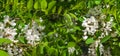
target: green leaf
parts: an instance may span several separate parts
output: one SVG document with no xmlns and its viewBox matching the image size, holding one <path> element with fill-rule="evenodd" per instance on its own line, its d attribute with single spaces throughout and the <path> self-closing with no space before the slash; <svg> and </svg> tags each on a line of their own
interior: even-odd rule
<svg viewBox="0 0 120 56">
<path fill-rule="evenodd" d="M 25 44 L 25 37 L 19 37 L 18 39 L 20 42 Z"/>
<path fill-rule="evenodd" d="M 32 50 L 32 56 L 37 56 L 36 53 L 36 48 L 35 46 Z"/>
<path fill-rule="evenodd" d="M 2 50 L 0 50 L 0 56 L 10 56 L 7 54 L 8 53 Z"/>
<path fill-rule="evenodd" d="M 16 9 L 18 4 L 18 0 L 14 0 L 13 9 L 14 11 Z"/>
<path fill-rule="evenodd" d="M 43 42 L 44 46 L 48 46 L 48 42 L 44 42 L 44 44 Z"/>
<path fill-rule="evenodd" d="M 31 54 L 26 51 L 25 52 L 24 56 L 31 56 Z"/>
<path fill-rule="evenodd" d="M 103 43 L 110 39 L 110 36 L 108 36 L 104 37 L 101 41 L 101 43 Z"/>
<path fill-rule="evenodd" d="M 56 11 L 56 6 L 54 6 L 53 10 L 52 8 L 52 13 L 55 13 Z"/>
<path fill-rule="evenodd" d="M 70 15 L 71 16 L 76 19 L 77 19 L 76 15 L 72 13 L 69 13 Z"/>
<path fill-rule="evenodd" d="M 0 45 L 4 44 L 8 44 L 13 42 L 9 39 L 4 38 L 0 38 Z"/>
<path fill-rule="evenodd" d="M 86 44 L 90 44 L 94 42 L 93 38 L 88 38 L 85 42 Z"/>
<path fill-rule="evenodd" d="M 38 10 L 37 9 L 39 8 L 39 4 L 37 0 L 34 5 L 34 9 Z"/>
<path fill-rule="evenodd" d="M 29 0 L 27 4 L 27 7 L 30 11 L 32 9 L 33 5 L 33 0 Z"/>
<path fill-rule="evenodd" d="M 77 41 L 77 38 L 73 35 L 71 35 L 74 40 Z"/>
<path fill-rule="evenodd" d="M 40 54 L 43 54 L 44 53 L 44 49 L 43 51 L 44 47 L 45 46 L 40 46 Z"/>
<path fill-rule="evenodd" d="M 78 9 L 82 9 L 84 6 L 84 1 L 82 1 L 80 2 L 73 7 L 72 6 L 72 10 Z"/>
<path fill-rule="evenodd" d="M 77 30 L 81 30 L 79 26 L 75 26 L 74 28 L 75 32 Z"/>
<path fill-rule="evenodd" d="M 48 11 L 52 9 L 56 3 L 56 1 L 51 1 L 48 5 L 48 10 L 47 8 Z"/>
<path fill-rule="evenodd" d="M 74 42 L 69 42 L 68 45 L 68 47 L 73 47 L 77 44 Z"/>
<path fill-rule="evenodd" d="M 71 21 L 71 16 L 68 14 L 64 14 L 65 18 Z"/>
<path fill-rule="evenodd" d="M 62 6 L 60 6 L 58 10 L 58 14 L 60 14 L 62 10 Z"/>
<path fill-rule="evenodd" d="M 41 9 L 44 10 L 47 8 L 47 1 L 46 0 L 42 0 L 41 3 Z"/>
<path fill-rule="evenodd" d="M 83 22 L 84 19 L 81 17 L 80 17 L 77 19 L 81 22 Z"/>
<path fill-rule="evenodd" d="M 50 32 L 46 35 L 50 36 L 53 35 L 56 31 L 52 31 L 54 32 Z"/>
<path fill-rule="evenodd" d="M 95 4 L 99 5 L 97 4 L 100 4 L 101 0 L 96 0 L 95 3 Z"/>
<path fill-rule="evenodd" d="M 100 53 L 100 52 L 99 48 L 100 50 L 99 45 L 96 49 L 97 56 L 101 56 Z"/>
<path fill-rule="evenodd" d="M 68 51 L 64 50 L 62 53 L 62 56 L 67 56 L 66 52 Z"/>
<path fill-rule="evenodd" d="M 120 48 L 120 41 L 118 45 L 119 45 Z"/>
<path fill-rule="evenodd" d="M 70 15 L 65 13 L 64 16 L 67 20 L 67 25 L 71 26 L 73 23 L 71 19 L 71 16 Z"/>
<path fill-rule="evenodd" d="M 51 47 L 49 49 L 49 52 L 50 50 L 49 54 L 54 54 L 55 50 L 55 48 Z"/>
<path fill-rule="evenodd" d="M 110 2 L 110 0 L 104 0 L 105 4 L 106 3 Z"/>
<path fill-rule="evenodd" d="M 55 49 L 55 56 L 58 56 L 58 51 L 59 50 Z"/>
</svg>

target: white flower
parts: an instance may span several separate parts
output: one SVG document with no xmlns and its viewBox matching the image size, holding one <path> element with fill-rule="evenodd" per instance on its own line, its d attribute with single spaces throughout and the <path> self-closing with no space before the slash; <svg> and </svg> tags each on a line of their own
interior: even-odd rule
<svg viewBox="0 0 120 56">
<path fill-rule="evenodd" d="M 85 35 L 86 36 L 83 36 L 84 41 L 85 40 L 89 37 Z"/>
<path fill-rule="evenodd" d="M 0 23 L 0 30 L 3 30 L 5 26 L 4 25 L 1 21 Z"/>
<path fill-rule="evenodd" d="M 100 15 L 100 19 L 105 19 L 106 17 L 106 15 L 102 14 Z"/>
<path fill-rule="evenodd" d="M 100 29 L 106 34 L 104 35 L 108 35 L 110 31 L 112 31 L 111 27 L 112 29 L 112 24 L 113 18 L 111 18 L 110 21 L 109 21 L 105 23 L 106 22 L 102 22 L 103 26 L 104 27 Z"/>
<path fill-rule="evenodd" d="M 106 8 L 109 8 L 110 6 L 111 5 L 106 5 Z"/>
<path fill-rule="evenodd" d="M 40 22 L 43 22 L 43 20 L 40 16 Z"/>
<path fill-rule="evenodd" d="M 40 34 L 40 33 L 34 29 L 28 29 L 26 33 L 24 34 L 26 34 L 26 38 L 28 42 L 26 42 L 33 45 L 37 44 L 35 42 L 40 40 L 40 36 L 39 38 Z"/>
<path fill-rule="evenodd" d="M 99 39 L 95 41 L 95 47 L 97 48 L 100 43 L 100 39 Z"/>
<path fill-rule="evenodd" d="M 98 21 L 95 18 L 94 16 L 92 16 L 90 18 L 86 18 L 84 17 L 85 20 L 83 21 L 82 26 L 85 27 L 85 30 L 82 31 L 84 32 L 85 36 L 88 33 L 88 34 L 91 34 L 94 35 L 94 33 L 95 33 L 98 27 Z M 86 32 L 88 32 L 86 33 Z"/>
<path fill-rule="evenodd" d="M 7 51 L 9 56 L 21 56 L 22 54 L 22 49 L 15 45 L 10 45 L 12 44 L 8 45 L 7 46 L 5 50 Z"/>
<path fill-rule="evenodd" d="M 10 22 L 9 21 L 9 17 L 10 16 L 6 15 L 4 17 L 4 23 Z"/>
<path fill-rule="evenodd" d="M 16 25 L 15 20 L 10 21 L 10 17 L 7 15 L 5 16 L 4 17 L 4 22 L 5 24 L 8 23 L 12 26 L 15 26 Z"/>
<path fill-rule="evenodd" d="M 45 29 L 45 26 L 38 26 L 38 29 L 41 31 Z"/>
<path fill-rule="evenodd" d="M 15 26 L 16 25 L 15 20 L 13 20 L 8 23 L 12 26 Z"/>
<path fill-rule="evenodd" d="M 4 34 L 6 37 L 7 38 L 13 41 L 14 41 L 15 35 L 17 34 L 16 31 L 18 29 L 8 28 L 10 27 L 4 29 L 5 34 Z"/>
<path fill-rule="evenodd" d="M 75 51 L 75 48 L 73 47 L 68 47 L 68 51 L 70 55 L 71 54 Z"/>
<path fill-rule="evenodd" d="M 104 47 L 100 42 L 99 47 L 100 55 L 102 55 L 104 51 Z"/>
</svg>

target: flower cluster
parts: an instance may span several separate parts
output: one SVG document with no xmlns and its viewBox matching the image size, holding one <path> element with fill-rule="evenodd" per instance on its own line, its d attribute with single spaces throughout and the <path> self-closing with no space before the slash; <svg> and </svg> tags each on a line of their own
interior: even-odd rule
<svg viewBox="0 0 120 56">
<path fill-rule="evenodd" d="M 37 23 L 33 21 L 32 26 L 31 28 L 30 25 L 26 25 L 24 29 L 23 29 L 26 37 L 27 43 L 32 45 L 36 45 L 38 41 L 40 41 L 41 34 L 40 31 L 41 31 L 46 27 L 44 26 L 39 26 L 36 24 Z"/>
<path fill-rule="evenodd" d="M 0 47 L 0 49 L 7 51 L 8 55 L 11 56 L 23 56 L 23 49 L 18 46 L 13 44 L 12 42 L 11 44 L 9 44 L 4 47 Z"/>
<path fill-rule="evenodd" d="M 85 20 L 83 21 L 82 26 L 86 28 L 85 29 L 84 31 L 83 29 L 84 35 L 83 39 L 86 40 L 88 36 L 87 35 L 87 34 L 91 35 L 95 35 L 94 34 L 97 30 L 98 26 L 98 22 L 94 16 L 89 17 L 91 18 L 86 18 L 84 17 Z"/>
<path fill-rule="evenodd" d="M 84 34 L 83 39 L 86 40 L 90 34 L 90 36 L 95 36 L 96 31 L 97 33 L 98 31 L 101 32 L 99 36 L 97 36 L 95 37 L 98 37 L 98 39 L 96 39 L 94 43 L 90 45 L 93 47 L 90 47 L 88 53 L 89 53 L 91 54 L 88 56 L 92 56 L 91 55 L 93 56 L 96 56 L 97 55 L 95 51 L 96 51 L 97 47 L 99 47 L 99 51 L 101 56 L 104 52 L 104 46 L 103 46 L 101 42 L 100 44 L 100 40 L 106 36 L 108 36 L 110 32 L 111 30 L 112 32 L 112 27 L 113 17 L 109 17 L 109 18 L 109 21 L 107 21 L 105 20 L 108 19 L 108 18 L 105 17 L 107 17 L 107 16 L 101 13 L 101 9 L 97 9 L 101 7 L 99 6 L 97 7 L 93 8 L 91 8 L 88 13 L 88 14 L 92 14 L 93 15 L 88 18 L 84 17 L 83 16 L 84 20 L 82 24 L 82 26 L 86 29 L 83 30 Z M 98 12 L 100 13 L 97 13 Z"/>
<path fill-rule="evenodd" d="M 13 20 L 10 18 L 9 17 L 7 14 L 5 17 L 4 15 L 4 20 L 3 21 L 5 22 L 0 22 L 0 38 L 4 38 L 2 37 L 7 38 L 14 42 L 17 42 L 17 40 L 15 40 L 15 35 L 17 34 L 16 30 L 18 29 L 14 28 L 15 24 L 16 26 L 15 20 Z M 13 27 L 9 27 L 9 26 L 13 26 Z"/>
<path fill-rule="evenodd" d="M 25 23 L 23 28 L 19 23 L 18 25 L 16 19 L 14 19 L 10 18 L 7 14 L 6 17 L 5 15 L 3 21 L 0 22 L 0 38 L 5 38 L 10 40 L 13 42 L 11 44 L 4 46 L 6 47 L 2 46 L 1 45 L 0 49 L 4 50 L 8 52 L 9 56 L 22 56 L 23 49 L 18 47 L 17 45 L 12 45 L 15 43 L 19 43 L 19 38 L 21 38 L 21 36 L 25 36 L 24 37 L 27 41 L 26 45 L 27 44 L 30 44 L 31 47 L 31 45 L 34 46 L 38 43 L 39 43 L 40 39 L 41 40 L 43 34 L 45 34 L 41 31 L 44 30 L 45 26 L 40 26 L 42 25 L 36 24 L 38 23 L 33 20 L 31 24 L 30 23 L 26 24 Z M 42 23 L 43 21 L 41 17 L 39 22 Z M 19 28 L 20 32 L 19 33 L 17 32 Z M 18 28 L 15 27 L 18 26 Z"/>
</svg>

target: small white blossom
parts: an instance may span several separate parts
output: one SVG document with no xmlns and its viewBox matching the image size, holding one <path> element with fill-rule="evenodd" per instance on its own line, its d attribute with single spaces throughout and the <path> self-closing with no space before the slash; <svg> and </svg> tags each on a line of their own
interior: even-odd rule
<svg viewBox="0 0 120 56">
<path fill-rule="evenodd" d="M 43 20 L 40 16 L 40 22 L 43 22 Z"/>
<path fill-rule="evenodd" d="M 11 40 L 14 41 L 15 37 L 16 33 L 17 35 L 16 30 L 18 29 L 8 28 L 10 27 L 4 29 L 4 36 L 7 36 L 5 37 Z"/>
<path fill-rule="evenodd" d="M 22 53 L 22 49 L 21 48 L 17 48 L 19 47 L 15 45 L 7 45 L 6 49 L 4 50 L 7 50 L 9 56 L 22 56 L 23 54 Z"/>
<path fill-rule="evenodd" d="M 106 8 L 109 8 L 110 6 L 111 5 L 106 5 Z"/>
<path fill-rule="evenodd" d="M 100 54 L 101 56 L 104 52 L 104 47 L 100 42 L 99 47 Z"/>
<path fill-rule="evenodd" d="M 68 47 L 68 51 L 70 55 L 71 54 L 74 53 L 75 49 L 74 47 Z"/>
<path fill-rule="evenodd" d="M 106 22 L 106 25 L 103 21 L 103 28 L 100 29 L 106 34 L 104 35 L 108 35 L 110 31 L 112 31 L 111 27 L 112 29 L 112 24 L 113 18 L 111 18 L 110 21 Z"/>
<path fill-rule="evenodd" d="M 3 30 L 5 26 L 4 25 L 1 21 L 0 23 L 0 30 Z"/>
<path fill-rule="evenodd" d="M 4 18 L 4 23 L 10 22 L 8 21 L 10 20 L 8 15 L 5 15 Z"/>
<path fill-rule="evenodd" d="M 35 42 L 40 40 L 39 36 L 40 38 L 40 35 L 37 31 L 32 29 L 28 29 L 26 33 L 26 38 L 28 42 L 28 43 L 33 45 L 36 44 Z"/>
<path fill-rule="evenodd" d="M 95 47 L 97 48 L 99 46 L 100 42 L 100 40 L 96 40 L 95 43 Z"/>
<path fill-rule="evenodd" d="M 83 36 L 84 41 L 85 40 L 89 37 L 85 35 L 86 36 Z"/>
<path fill-rule="evenodd" d="M 86 35 L 88 33 L 88 34 L 91 34 L 94 35 L 95 32 L 95 33 L 98 27 L 98 21 L 95 19 L 95 17 L 93 16 L 90 17 L 90 18 L 84 18 L 85 19 L 82 24 L 83 27 L 85 27 L 85 30 L 83 30 L 84 34 Z M 86 33 L 86 32 L 88 32 Z"/>
<path fill-rule="evenodd" d="M 16 25 L 15 20 L 13 20 L 8 23 L 12 26 L 15 26 Z"/>
</svg>

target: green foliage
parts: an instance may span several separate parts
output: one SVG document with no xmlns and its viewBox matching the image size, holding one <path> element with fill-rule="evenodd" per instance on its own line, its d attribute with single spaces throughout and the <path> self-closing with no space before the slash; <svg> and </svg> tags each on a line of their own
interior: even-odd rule
<svg viewBox="0 0 120 56">
<path fill-rule="evenodd" d="M 101 41 L 101 43 L 103 43 L 110 39 L 110 36 L 108 36 L 104 37 Z"/>
<path fill-rule="evenodd" d="M 37 9 L 35 10 L 39 9 L 39 2 L 37 0 L 34 5 L 34 9 Z"/>
<path fill-rule="evenodd" d="M 5 44 L 9 44 L 13 42 L 9 39 L 4 38 L 0 38 L 0 45 Z"/>
<path fill-rule="evenodd" d="M 0 55 L 3 56 L 10 56 L 7 54 L 8 53 L 2 50 L 0 50 Z"/>
<path fill-rule="evenodd" d="M 29 0 L 27 4 L 28 11 L 29 9 L 30 11 L 33 7 L 33 0 Z"/>
<path fill-rule="evenodd" d="M 88 38 L 85 43 L 88 44 L 90 44 L 94 42 L 93 38 Z"/>
<path fill-rule="evenodd" d="M 87 47 L 86 49 L 90 46 L 89 45 L 95 42 L 100 34 L 99 33 L 93 36 L 88 36 L 90 37 L 86 40 L 84 40 L 82 39 L 83 33 L 83 29 L 84 29 L 81 25 L 84 20 L 84 18 L 88 13 L 88 11 L 96 6 L 102 5 L 102 13 L 108 16 L 107 17 L 105 20 L 109 19 L 110 15 L 114 17 L 113 26 L 113 30 L 112 32 L 116 31 L 117 32 L 117 36 L 116 37 L 106 36 L 104 38 L 100 39 L 100 42 L 106 47 L 110 47 L 112 51 L 111 51 L 113 56 L 115 56 L 120 55 L 118 52 L 119 52 L 120 42 L 119 40 L 120 36 L 120 10 L 119 10 L 120 8 L 119 3 L 120 5 L 120 1 L 114 0 L 4 0 L 0 0 L 0 19 L 1 23 L 3 21 L 3 17 L 4 15 L 8 15 L 12 17 L 13 18 L 21 18 L 16 22 L 17 24 L 17 26 L 13 27 L 19 29 L 18 31 L 16 32 L 20 33 L 22 32 L 19 28 L 19 25 L 23 27 L 22 28 L 24 28 L 24 26 L 28 24 L 32 25 L 33 21 L 35 21 L 40 25 L 41 25 L 45 26 L 45 30 L 39 32 L 44 32 L 44 36 L 42 36 L 41 40 L 42 41 L 38 41 L 39 43 L 35 46 L 28 45 L 28 50 L 23 50 L 25 51 L 24 56 L 39 56 L 37 55 L 44 56 L 81 56 L 81 54 L 85 54 L 83 53 L 88 51 L 80 49 L 82 48 L 80 47 Z M 19 34 L 16 37 L 19 41 L 20 42 L 15 44 L 26 44 L 27 41 L 26 38 L 27 37 L 21 36 L 18 37 Z M 12 41 L 8 39 L 4 38 L 0 38 L 0 45 L 8 44 L 12 43 Z M 73 54 L 69 55 L 68 54 L 68 47 L 75 47 L 76 51 Z M 3 56 L 8 56 L 6 52 L 1 50 L 0 51 L 0 55 Z M 99 56 L 100 56 L 99 47 L 97 47 L 96 51 L 98 55 Z M 40 16 L 43 20 L 43 23 L 39 22 L 39 18 Z M 108 5 L 110 6 L 107 8 L 103 8 L 107 6 Z M 99 15 L 96 16 L 94 16 L 99 18 Z M 107 44 L 111 46 L 104 45 Z M 90 16 L 92 15 L 88 15 L 88 17 Z M 19 35 L 23 35 L 25 34 L 21 34 Z M 77 52 L 78 50 L 78 54 L 76 54 Z M 40 34 L 42 35 L 42 33 Z M 116 39 L 118 40 L 115 40 Z M 117 44 L 114 44 L 115 43 Z M 117 47 L 119 48 L 116 48 Z M 112 49 L 113 48 L 115 49 Z"/>
<path fill-rule="evenodd" d="M 68 47 L 75 47 L 76 43 L 74 42 L 69 42 L 68 45 Z"/>
</svg>

